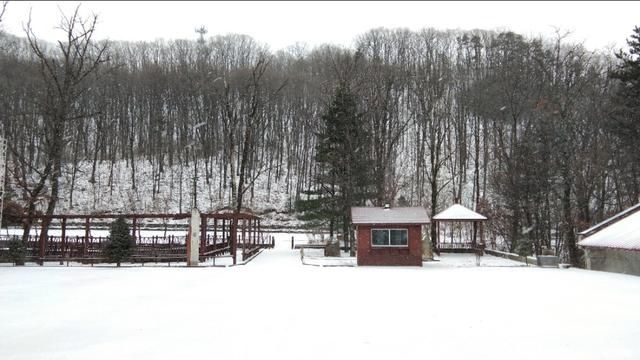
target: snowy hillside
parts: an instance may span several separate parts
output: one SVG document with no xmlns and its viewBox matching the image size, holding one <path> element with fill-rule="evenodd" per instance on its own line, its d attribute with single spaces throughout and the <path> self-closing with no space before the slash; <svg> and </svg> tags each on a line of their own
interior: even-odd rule
<svg viewBox="0 0 640 360">
<path fill-rule="evenodd" d="M 176 165 L 166 169 L 160 178 L 155 180 L 159 186 L 154 196 L 152 168 L 148 162 L 140 161 L 136 163 L 136 189 L 132 189 L 131 171 L 126 161 L 117 161 L 111 174 L 110 162 L 100 162 L 96 171 L 95 183 L 90 183 L 91 162 L 82 162 L 77 171 L 75 182 L 71 193 L 72 170 L 69 166 L 61 177 L 62 193 L 57 213 L 85 214 L 101 212 L 108 213 L 114 212 L 169 213 L 187 212 L 191 209 L 193 189 L 193 167 Z M 260 214 L 265 218 L 264 225 L 281 228 L 294 228 L 302 225 L 289 210 L 292 193 L 287 191 L 285 178 L 270 184 L 270 189 L 267 189 L 267 179 L 263 175 L 256 180 L 254 192 L 248 191 L 245 197 L 245 206 Z M 219 193 L 220 173 L 214 172 L 213 178 L 207 180 L 203 174 L 203 170 L 199 169 L 197 184 L 197 208 L 205 213 L 229 205 L 230 190 L 228 186 Z"/>
<path fill-rule="evenodd" d="M 188 212 L 192 203 L 194 170 L 192 166 L 174 165 L 166 168 L 159 178 L 154 179 L 152 166 L 146 161 L 136 161 L 135 179 L 136 189 L 132 188 L 131 170 L 127 160 L 116 161 L 112 170 L 110 162 L 104 161 L 97 165 L 94 184 L 89 181 L 92 170 L 90 161 L 80 162 L 74 178 L 71 165 L 67 166 L 61 178 L 61 198 L 57 208 L 57 213 L 77 214 L 130 212 L 151 213 L 169 213 Z M 256 178 L 253 193 L 250 189 L 245 196 L 245 206 L 262 216 L 265 220 L 263 224 L 270 227 L 289 229 L 303 227 L 304 223 L 298 220 L 293 210 L 296 178 L 292 176 L 268 181 L 266 174 Z M 204 212 L 210 212 L 230 204 L 230 187 L 220 187 L 220 172 L 212 171 L 213 177 L 207 180 L 204 174 L 204 169 L 199 168 L 197 182 L 197 208 Z M 398 170 L 398 177 L 401 184 L 397 196 L 412 200 L 416 195 L 411 193 L 412 184 L 410 182 L 411 162 L 404 153 L 399 162 L 402 166 Z M 441 195 L 440 205 L 443 209 L 451 204 L 451 194 L 445 191 Z M 472 199 L 472 183 L 463 187 L 463 199 Z M 443 177 L 451 176 L 444 171 Z M 155 181 L 157 189 L 153 190 Z"/>
</svg>

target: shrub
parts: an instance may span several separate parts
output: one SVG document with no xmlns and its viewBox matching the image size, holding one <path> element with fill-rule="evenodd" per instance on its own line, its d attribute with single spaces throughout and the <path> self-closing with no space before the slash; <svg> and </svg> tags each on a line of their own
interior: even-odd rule
<svg viewBox="0 0 640 360">
<path fill-rule="evenodd" d="M 16 264 L 14 265 L 24 265 L 26 256 L 26 247 L 22 240 L 14 236 L 8 243 L 9 252 L 8 253 L 10 260 Z"/>
<path fill-rule="evenodd" d="M 111 263 L 115 262 L 119 268 L 121 263 L 129 258 L 133 253 L 135 245 L 133 238 L 130 232 L 129 226 L 124 219 L 125 218 L 120 217 L 113 222 L 110 227 L 110 233 L 104 249 L 104 255 L 108 262 Z"/>
</svg>

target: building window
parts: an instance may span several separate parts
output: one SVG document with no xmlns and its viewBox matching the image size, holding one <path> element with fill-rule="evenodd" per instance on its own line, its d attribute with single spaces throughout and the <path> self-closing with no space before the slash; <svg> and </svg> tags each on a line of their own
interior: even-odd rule
<svg viewBox="0 0 640 360">
<path fill-rule="evenodd" d="M 408 229 L 372 229 L 372 246 L 385 246 L 404 247 L 408 246 Z"/>
</svg>

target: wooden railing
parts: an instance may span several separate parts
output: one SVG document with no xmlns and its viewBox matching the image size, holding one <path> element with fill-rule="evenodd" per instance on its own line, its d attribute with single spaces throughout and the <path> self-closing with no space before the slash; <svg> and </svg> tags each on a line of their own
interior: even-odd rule
<svg viewBox="0 0 640 360">
<path fill-rule="evenodd" d="M 242 243 L 238 242 L 238 247 L 242 249 L 242 260 L 245 261 L 249 259 L 258 253 L 260 249 L 273 248 L 274 246 L 274 238 L 267 235 L 263 234 L 260 236 L 255 238 L 250 242 Z"/>
<path fill-rule="evenodd" d="M 452 242 L 454 243 L 448 242 L 444 242 L 439 244 L 438 243 L 438 248 L 442 250 L 446 250 L 453 249 L 457 250 L 460 249 L 470 249 L 468 250 L 474 249 L 474 247 L 472 243 L 468 242 Z"/>
<path fill-rule="evenodd" d="M 29 236 L 26 245 L 26 261 L 75 261 L 95 263 L 104 261 L 102 253 L 108 239 L 104 237 L 65 236 L 48 236 L 45 244 L 44 253 L 40 255 L 39 236 Z M 129 261 L 136 262 L 167 262 L 186 261 L 186 236 L 166 235 L 168 236 L 136 237 L 136 245 Z M 205 244 L 199 248 L 201 261 L 208 258 L 230 254 L 231 250 L 230 239 L 207 234 Z M 254 238 L 249 242 L 243 243 L 238 241 L 238 248 L 242 249 L 243 261 L 253 256 L 261 249 L 274 248 L 274 238 L 264 234 Z M 8 251 L 10 236 L 0 236 L 0 261 L 8 261 Z M 19 240 L 21 237 L 15 236 Z"/>
</svg>

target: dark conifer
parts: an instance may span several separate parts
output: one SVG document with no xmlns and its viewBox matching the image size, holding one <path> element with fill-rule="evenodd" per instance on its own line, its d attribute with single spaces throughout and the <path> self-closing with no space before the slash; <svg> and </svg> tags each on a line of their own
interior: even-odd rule
<svg viewBox="0 0 640 360">
<path fill-rule="evenodd" d="M 621 62 L 618 68 L 611 73 L 611 77 L 620 81 L 618 88 L 612 100 L 614 105 L 612 120 L 607 127 L 616 140 L 614 147 L 620 157 L 624 158 L 623 164 L 627 167 L 624 172 L 628 174 L 631 184 L 632 204 L 640 200 L 640 154 L 638 150 L 640 146 L 640 27 L 635 26 L 631 38 L 626 41 L 629 47 L 628 53 L 621 50 L 615 55 Z"/>
<path fill-rule="evenodd" d="M 319 168 L 317 178 L 318 189 L 306 193 L 312 198 L 297 202 L 297 209 L 305 211 L 305 220 L 324 219 L 329 222 L 331 236 L 335 228 L 341 227 L 345 242 L 349 240 L 350 206 L 363 205 L 365 201 L 373 195 L 370 156 L 371 144 L 366 122 L 358 111 L 356 99 L 348 84 L 342 80 L 338 86 L 331 102 L 321 118 L 321 127 L 316 148 L 316 160 Z"/>
<path fill-rule="evenodd" d="M 104 250 L 104 255 L 109 263 L 116 262 L 119 268 L 121 262 L 129 258 L 133 252 L 135 244 L 128 225 L 124 219 L 125 218 L 120 217 L 113 222 L 110 227 L 110 234 Z"/>
</svg>

